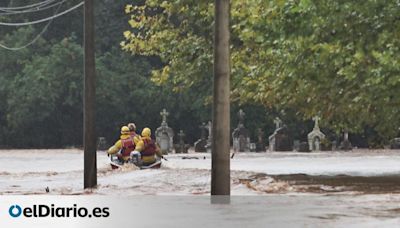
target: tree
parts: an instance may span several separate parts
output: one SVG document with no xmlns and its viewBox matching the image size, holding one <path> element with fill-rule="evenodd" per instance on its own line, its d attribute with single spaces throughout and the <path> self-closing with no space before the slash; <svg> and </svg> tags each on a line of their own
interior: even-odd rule
<svg viewBox="0 0 400 228">
<path fill-rule="evenodd" d="M 400 85 L 399 64 L 399 26 L 397 1 L 393 0 L 384 2 L 370 0 L 364 1 L 339 1 L 331 0 L 320 2 L 306 0 L 270 1 L 250 0 L 250 1 L 232 1 L 231 47 L 232 59 L 232 90 L 231 99 L 242 103 L 255 102 L 276 110 L 295 110 L 298 116 L 307 119 L 315 115 L 322 116 L 324 125 L 334 129 L 338 132 L 346 128 L 356 132 L 370 126 L 386 139 L 394 135 L 400 122 L 398 105 L 400 101 L 400 97 L 396 95 Z M 177 0 L 173 1 L 149 0 L 144 5 L 127 5 L 126 12 L 131 15 L 130 24 L 133 28 L 124 33 L 126 40 L 121 43 L 123 49 L 131 53 L 149 56 L 158 56 L 164 65 L 158 70 L 153 72 L 153 80 L 159 84 L 171 83 L 176 91 L 188 89 L 198 84 L 206 84 L 210 86 L 210 71 L 212 64 L 212 32 L 213 5 L 212 1 Z"/>
<path fill-rule="evenodd" d="M 81 95 L 83 77 L 82 72 L 82 31 L 83 17 L 81 10 L 75 10 L 65 16 L 54 19 L 46 31 L 33 45 L 18 51 L 11 51 L 0 49 L 0 95 L 4 98 L 0 100 L 0 146 L 5 147 L 45 147 L 65 147 L 82 145 L 81 124 L 82 120 Z M 122 0 L 124 1 L 98 0 L 96 4 L 96 48 L 98 76 L 97 99 L 97 123 L 99 136 L 105 136 L 110 144 L 118 137 L 119 129 L 122 125 L 132 121 L 136 122 L 139 129 L 148 126 L 154 129 L 160 125 L 160 109 L 167 108 L 171 113 L 168 123 L 177 130 L 184 130 L 190 143 L 196 140 L 199 135 L 197 126 L 210 119 L 211 107 L 205 100 L 206 95 L 200 91 L 211 91 L 211 87 L 203 84 L 196 85 L 192 91 L 172 92 L 172 85 L 157 86 L 149 78 L 152 69 L 161 65 L 157 57 L 132 56 L 120 50 L 119 45 L 123 31 L 129 28 L 129 24 L 125 21 L 124 4 L 141 1 Z M 30 27 L 2 27 L 0 34 L 0 43 L 13 47 L 18 47 L 31 41 L 42 31 L 44 24 L 37 24 Z M 2 21 L 14 22 L 37 19 L 53 15 L 55 9 L 40 13 L 12 15 L 0 14 Z M 16 6 L 37 3 L 36 0 L 27 1 L 2 1 L 1 6 Z M 68 93 L 77 93 L 66 106 L 59 97 L 69 97 Z M 67 9 L 77 3 L 73 1 L 63 2 L 60 10 Z M 58 89 L 47 86 L 60 84 L 70 87 L 67 94 L 64 88 Z M 76 58 L 66 58 L 67 51 Z M 24 138 L 20 137 L 21 129 L 24 129 Z M 64 52 L 58 48 L 66 46 Z M 25 91 L 39 91 L 32 94 Z M 57 96 L 57 102 L 50 99 Z"/>
<path fill-rule="evenodd" d="M 76 121 L 82 118 L 82 62 L 83 60 L 81 47 L 73 42 L 73 39 L 66 39 L 54 46 L 44 55 L 32 56 L 32 59 L 23 61 L 22 71 L 11 79 L 8 85 L 7 113 L 8 133 L 11 136 L 9 140 L 11 144 L 21 141 L 20 147 L 29 147 L 34 145 L 54 147 L 61 144 L 68 145 L 72 145 L 76 142 L 81 142 L 81 138 L 82 122 Z M 25 137 L 22 141 L 17 137 L 22 131 Z M 44 137 L 31 137 L 34 135 L 41 135 Z"/>
</svg>

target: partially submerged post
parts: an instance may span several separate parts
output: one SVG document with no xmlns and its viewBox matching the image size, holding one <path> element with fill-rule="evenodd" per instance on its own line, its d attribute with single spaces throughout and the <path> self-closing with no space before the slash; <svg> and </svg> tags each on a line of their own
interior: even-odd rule
<svg viewBox="0 0 400 228">
<path fill-rule="evenodd" d="M 230 195 L 230 98 L 230 65 L 229 42 L 229 38 L 230 0 L 215 0 L 215 26 L 214 49 L 214 80 L 213 93 L 212 146 L 212 167 L 211 190 L 211 195 Z M 217 203 L 219 201 L 212 201 Z"/>
<path fill-rule="evenodd" d="M 97 184 L 97 172 L 96 149 L 95 118 L 95 56 L 94 51 L 95 47 L 94 40 L 94 25 L 93 4 L 93 0 L 85 0 L 84 9 L 84 49 L 85 53 L 84 70 L 84 188 L 94 188 Z"/>
</svg>

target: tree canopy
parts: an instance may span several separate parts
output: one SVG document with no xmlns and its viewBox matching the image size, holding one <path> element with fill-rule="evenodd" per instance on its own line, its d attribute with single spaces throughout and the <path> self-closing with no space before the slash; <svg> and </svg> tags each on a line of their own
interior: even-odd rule
<svg viewBox="0 0 400 228">
<path fill-rule="evenodd" d="M 380 1 L 332 0 L 322 1 L 300 0 L 275 0 L 271 1 L 253 0 L 242 1 L 232 0 L 231 8 L 232 101 L 243 103 L 258 103 L 275 110 L 289 110 L 305 120 L 319 114 L 323 120 L 322 124 L 337 131 L 348 129 L 355 132 L 360 132 L 367 128 L 372 128 L 386 139 L 396 135 L 400 121 L 399 114 L 400 97 L 396 95 L 400 88 L 400 54 L 399 49 L 400 35 L 399 0 Z M 197 92 L 196 86 L 211 87 L 213 42 L 213 1 L 177 0 L 168 1 L 156 0 L 148 0 L 143 4 L 126 6 L 125 11 L 131 16 L 129 23 L 132 28 L 124 32 L 125 40 L 121 44 L 124 50 L 139 55 L 159 57 L 163 64 L 160 69 L 153 71 L 152 78 L 155 83 L 166 85 L 172 85 L 175 91 L 188 90 Z"/>
<path fill-rule="evenodd" d="M 400 9 L 398 0 L 377 1 L 335 0 L 318 1 L 304 0 L 231 0 L 231 17 L 232 98 L 231 121 L 233 129 L 237 122 L 237 112 L 241 107 L 246 113 L 246 125 L 254 137 L 257 128 L 262 128 L 266 136 L 274 131 L 273 120 L 277 115 L 286 123 L 296 139 L 303 139 L 312 128 L 311 116 L 321 115 L 324 132 L 348 129 L 359 134 L 360 141 L 367 139 L 376 144 L 395 136 L 399 123 L 399 97 L 396 93 L 400 85 L 399 67 Z M 119 137 L 119 127 L 130 122 L 135 122 L 140 129 L 148 126 L 154 131 L 161 121 L 159 113 L 164 107 L 170 112 L 168 123 L 175 131 L 184 130 L 189 144 L 200 137 L 198 125 L 211 119 L 211 103 L 214 11 L 213 0 L 175 0 L 168 1 L 154 0 L 98 0 L 95 7 L 96 30 L 97 104 L 96 123 L 98 136 L 105 136 L 110 144 Z M 82 145 L 83 21 L 82 10 L 77 9 L 53 21 L 36 42 L 26 48 L 16 51 L 0 50 L 0 147 L 62 147 Z M 16 27 L 1 26 L 0 43 L 12 47 L 19 47 L 31 41 L 45 28 L 45 23 L 30 26 Z M 54 8 L 47 11 L 11 15 L 0 12 L 1 22 L 23 22 L 54 15 Z M 1 7 L 37 4 L 38 0 L 6 0 L 0 2 Z M 75 6 L 80 1 L 64 1 L 59 11 Z"/>
<path fill-rule="evenodd" d="M 12 51 L 0 48 L 0 97 L 0 147 L 38 148 L 82 146 L 83 111 L 82 106 L 83 72 L 82 26 L 83 20 L 82 10 L 76 10 L 64 16 L 55 19 L 39 39 L 31 45 L 20 50 Z M 210 109 L 195 93 L 175 93 L 170 86 L 157 86 L 149 79 L 152 68 L 160 66 L 160 61 L 153 57 L 133 56 L 121 50 L 119 44 L 123 37 L 123 32 L 129 27 L 124 10 L 126 4 L 139 1 L 125 0 L 116 2 L 112 0 L 98 0 L 95 7 L 97 88 L 96 95 L 96 124 L 98 136 L 105 136 L 109 144 L 118 138 L 120 127 L 130 122 L 135 122 L 139 131 L 146 126 L 154 130 L 161 122 L 160 112 L 164 107 L 171 113 L 168 119 L 169 124 L 177 131 L 184 130 L 190 143 L 199 136 L 198 127 L 202 121 L 209 121 Z M 3 27 L 0 31 L 0 43 L 12 47 L 18 47 L 29 42 L 41 32 L 44 24 L 23 27 Z M 1 21 L 17 22 L 31 20 L 53 15 L 53 9 L 40 15 L 35 13 L 29 14 L 5 15 L 0 12 Z M 36 3 L 38 0 L 10 0 L 0 2 L 1 7 L 26 5 Z M 80 1 L 66 1 L 59 10 L 67 9 Z"/>
</svg>

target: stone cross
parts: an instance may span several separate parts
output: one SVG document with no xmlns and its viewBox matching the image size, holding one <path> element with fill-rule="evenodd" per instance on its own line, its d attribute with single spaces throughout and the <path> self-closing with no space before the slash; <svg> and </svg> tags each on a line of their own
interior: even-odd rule
<svg viewBox="0 0 400 228">
<path fill-rule="evenodd" d="M 314 129 L 319 129 L 319 121 L 322 119 L 320 117 L 316 116 L 314 117 L 313 118 L 314 122 L 315 120 L 315 124 Z"/>
<path fill-rule="evenodd" d="M 167 109 L 163 109 L 162 113 L 161 111 L 160 114 L 162 117 L 162 123 L 166 123 L 167 117 L 169 114 L 166 110 Z"/>
<path fill-rule="evenodd" d="M 280 118 L 278 117 L 277 116 L 274 120 L 275 126 L 276 124 L 276 129 L 279 129 L 281 126 L 282 122 Z"/>
</svg>

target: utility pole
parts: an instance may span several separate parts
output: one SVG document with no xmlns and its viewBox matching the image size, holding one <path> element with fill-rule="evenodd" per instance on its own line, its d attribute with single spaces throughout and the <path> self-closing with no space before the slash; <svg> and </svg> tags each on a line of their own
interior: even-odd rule
<svg viewBox="0 0 400 228">
<path fill-rule="evenodd" d="M 215 0 L 215 21 L 214 54 L 214 74 L 213 97 L 212 132 L 212 167 L 211 190 L 211 195 L 221 195 L 230 196 L 230 64 L 229 41 L 230 34 L 229 31 L 230 7 L 230 0 Z"/>
<path fill-rule="evenodd" d="M 84 58 L 85 56 L 84 65 L 84 136 L 84 188 L 94 188 L 97 184 L 97 172 L 96 149 L 95 119 L 95 54 L 94 31 L 94 23 L 93 0 L 85 0 L 84 9 Z"/>
</svg>

